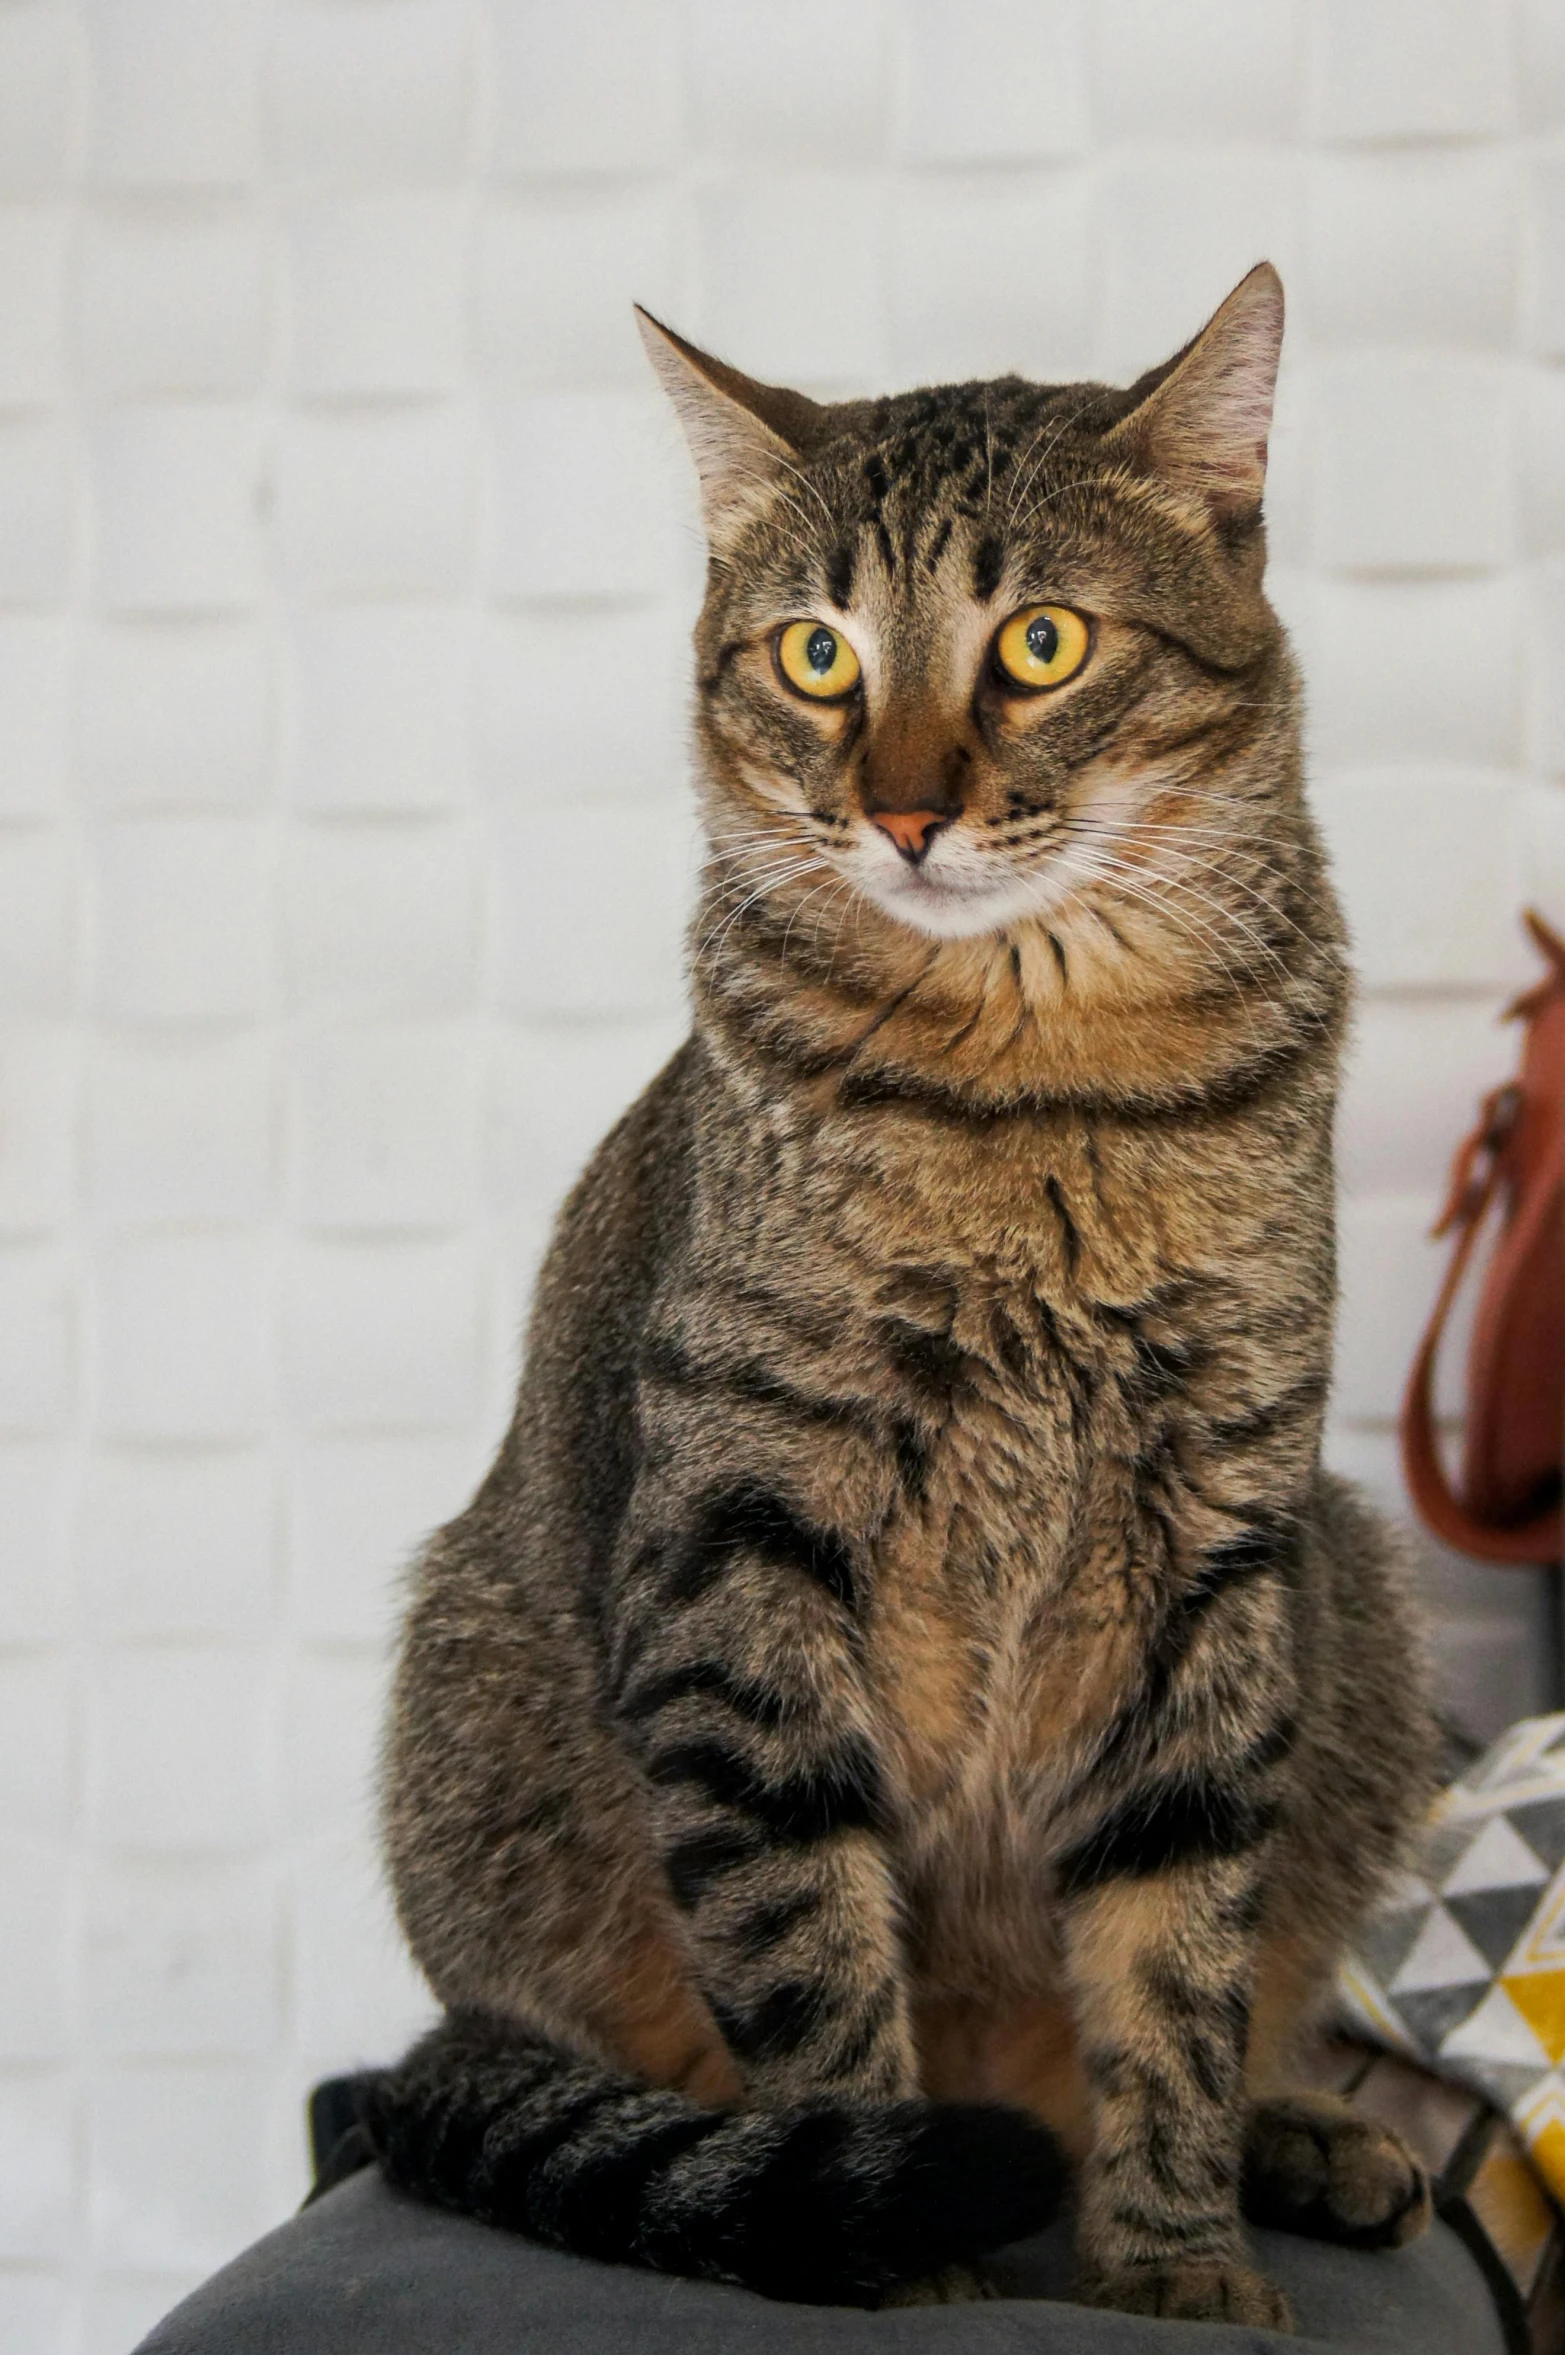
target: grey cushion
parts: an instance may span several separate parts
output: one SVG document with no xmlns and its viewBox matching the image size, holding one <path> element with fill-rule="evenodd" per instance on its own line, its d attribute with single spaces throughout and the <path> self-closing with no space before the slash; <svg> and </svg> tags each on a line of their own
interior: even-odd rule
<svg viewBox="0 0 1565 2355">
<path fill-rule="evenodd" d="M 567 2256 L 408 2200 L 369 2170 L 354 2176 L 249 2250 L 179 2306 L 146 2338 L 138 2355 L 495 2355 L 890 2355 L 896 2350 L 992 2355 L 1254 2355 L 1331 2349 L 1365 2355 L 1504 2355 L 1504 2337 L 1483 2278 L 1462 2243 L 1441 2223 L 1409 2251 L 1368 2255 L 1274 2234 L 1255 2234 L 1262 2261 L 1289 2292 L 1300 2336 L 1231 2327 L 1140 2321 L 1062 2302 L 1070 2273 L 1066 2233 L 1060 2227 L 995 2261 L 1006 2295 L 984 2304 L 871 2312 L 779 2305 L 737 2289 L 683 2281 Z"/>
</svg>

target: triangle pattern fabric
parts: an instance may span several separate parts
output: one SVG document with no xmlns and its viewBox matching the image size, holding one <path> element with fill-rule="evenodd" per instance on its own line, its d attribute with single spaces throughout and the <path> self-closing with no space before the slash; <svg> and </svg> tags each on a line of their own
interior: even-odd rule
<svg viewBox="0 0 1565 2355">
<path fill-rule="evenodd" d="M 1463 1850 L 1457 1862 L 1440 1883 L 1440 1894 L 1446 1898 L 1489 1889 L 1543 1885 L 1549 1878 L 1548 1868 L 1503 1814 L 1492 1816 Z"/>
<path fill-rule="evenodd" d="M 1488 1980 L 1400 1993 L 1395 1999 L 1400 2017 L 1410 2033 L 1416 2048 L 1422 2053 L 1438 2053 L 1451 2032 L 1460 2028 L 1487 1991 Z"/>
<path fill-rule="evenodd" d="M 1561 1872 L 1550 1885 L 1539 1901 L 1508 1967 L 1513 1971 L 1558 1972 L 1565 1970 L 1565 1872 Z"/>
<path fill-rule="evenodd" d="M 1446 1897 L 1446 1910 L 1453 1916 L 1492 1971 L 1500 1971 L 1536 1909 L 1537 1889 L 1525 1887 L 1483 1888 L 1469 1894 Z"/>
<path fill-rule="evenodd" d="M 1536 2103 L 1541 2088 L 1546 2094 L 1551 2087 L 1565 2092 L 1558 2072 L 1548 2072 L 1541 2076 L 1535 2066 L 1486 2061 L 1483 2065 L 1482 2088 L 1495 2107 L 1516 2115 L 1524 2104 L 1530 2107 Z M 1476 2088 L 1478 2080 L 1475 2076 L 1471 2081 Z"/>
<path fill-rule="evenodd" d="M 1418 1936 L 1428 1909 L 1428 1900 L 1421 1906 L 1379 1913 L 1364 1925 L 1356 1945 L 1356 1953 L 1361 1963 L 1378 1982 L 1388 1986 L 1397 1975 Z"/>
<path fill-rule="evenodd" d="M 1414 1871 L 1400 1875 L 1382 1907 L 1356 1935 L 1339 1977 L 1339 2013 L 1357 2035 L 1424 2062 L 1506 2110 L 1554 2197 L 1565 2205 L 1565 1712 L 1516 1723 L 1437 1800 Z"/>
<path fill-rule="evenodd" d="M 1556 1799 L 1535 1800 L 1528 1804 L 1508 1811 L 1508 1821 L 1552 1874 L 1565 1860 L 1565 1789 Z M 1565 1771 L 1560 1778 L 1565 1784 Z"/>
<path fill-rule="evenodd" d="M 1565 1975 L 1556 1971 L 1510 1975 L 1502 1983 L 1513 2004 L 1527 2022 L 1555 2067 L 1565 2058 Z"/>
<path fill-rule="evenodd" d="M 1443 1889 L 1446 1877 L 1457 1866 L 1474 1844 L 1475 1828 L 1471 1821 L 1461 1820 L 1444 1821 L 1433 1817 L 1426 1830 L 1423 1863 L 1430 1882 L 1435 1889 Z"/>
<path fill-rule="evenodd" d="M 1517 2107 L 1526 2120 L 1526 2130 L 1532 2150 L 1540 2156 L 1545 2168 L 1551 2165 L 1565 2167 L 1565 2084 L 1556 2073 L 1531 2092 Z"/>
<path fill-rule="evenodd" d="M 1336 2005 L 1344 2027 L 1350 2033 L 1391 2052 L 1415 2061 L 1422 2057 L 1406 2026 L 1384 1995 L 1378 1983 L 1349 1954 L 1340 1964 L 1336 1987 Z M 1530 2085 L 1533 2072 L 1528 2071 L 1527 2080 Z"/>
<path fill-rule="evenodd" d="M 1495 1984 L 1459 2027 L 1447 2033 L 1438 2056 L 1453 2065 L 1467 2059 L 1477 2063 L 1513 2066 L 1527 2071 L 1531 2082 L 1548 2069 L 1548 2053 L 1523 2015 L 1517 2010 L 1503 1986 Z"/>
<path fill-rule="evenodd" d="M 1517 1806 L 1533 1795 L 1546 1795 L 1559 1787 L 1550 1753 L 1558 1748 L 1565 1730 L 1565 1711 L 1553 1715 L 1516 1721 L 1462 1776 L 1455 1787 L 1483 1801 L 1494 1795 Z"/>
<path fill-rule="evenodd" d="M 1450 1911 L 1442 1903 L 1431 1903 L 1414 1941 L 1388 1991 L 1395 2000 L 1413 1992 L 1454 1987 L 1485 1986 L 1492 1974 L 1490 1965 Z"/>
</svg>

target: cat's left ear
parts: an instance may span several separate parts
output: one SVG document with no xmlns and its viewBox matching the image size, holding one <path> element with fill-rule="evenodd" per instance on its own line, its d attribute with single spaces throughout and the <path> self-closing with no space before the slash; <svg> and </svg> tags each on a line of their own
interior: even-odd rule
<svg viewBox="0 0 1565 2355">
<path fill-rule="evenodd" d="M 1120 447 L 1142 468 L 1203 499 L 1223 527 L 1235 528 L 1258 515 L 1265 481 L 1267 448 L 1284 322 L 1283 286 L 1273 265 L 1263 261 L 1242 280 L 1191 344 L 1155 375 L 1146 397 L 1104 438 L 1108 448 Z"/>
<path fill-rule="evenodd" d="M 817 403 L 794 391 L 763 384 L 698 349 L 636 305 L 636 318 L 646 350 L 679 416 L 699 474 L 704 518 L 709 538 L 715 544 L 729 537 L 820 434 L 826 414 Z"/>
</svg>

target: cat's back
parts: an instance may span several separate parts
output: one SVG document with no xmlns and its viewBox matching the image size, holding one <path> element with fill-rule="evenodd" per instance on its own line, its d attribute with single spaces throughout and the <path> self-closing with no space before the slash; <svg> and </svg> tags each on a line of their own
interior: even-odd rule
<svg viewBox="0 0 1565 2355">
<path fill-rule="evenodd" d="M 605 1136 L 565 1201 L 539 1273 L 514 1418 L 489 1475 L 463 1519 L 487 1559 L 522 1567 L 543 1559 L 554 1576 L 566 1562 L 590 1585 L 606 1560 L 636 1471 L 635 1395 L 638 1360 L 653 1294 L 686 1235 L 692 1186 L 693 1125 L 704 1082 L 702 1045 L 689 1037 Z"/>
</svg>

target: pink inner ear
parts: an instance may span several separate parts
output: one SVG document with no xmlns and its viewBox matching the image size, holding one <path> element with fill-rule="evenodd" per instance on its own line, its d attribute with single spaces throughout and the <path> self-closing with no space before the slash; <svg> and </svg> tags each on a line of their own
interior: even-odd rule
<svg viewBox="0 0 1565 2355">
<path fill-rule="evenodd" d="M 1197 491 L 1221 514 L 1237 513 L 1258 504 L 1263 490 L 1283 321 L 1281 287 L 1269 265 L 1261 265 L 1230 296 L 1177 365 L 1125 424 L 1126 437 L 1138 441 L 1146 463 L 1172 483 Z"/>
</svg>

